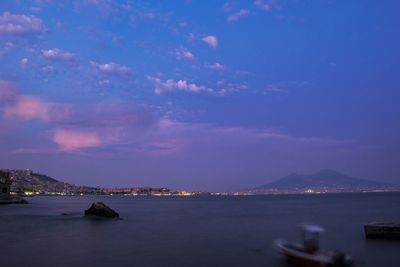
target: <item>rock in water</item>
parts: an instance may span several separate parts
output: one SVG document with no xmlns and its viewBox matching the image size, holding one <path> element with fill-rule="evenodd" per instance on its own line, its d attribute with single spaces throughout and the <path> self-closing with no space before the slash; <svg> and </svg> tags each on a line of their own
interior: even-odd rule
<svg viewBox="0 0 400 267">
<path fill-rule="evenodd" d="M 94 202 L 89 209 L 85 210 L 85 216 L 94 216 L 106 218 L 119 218 L 119 214 L 112 209 L 101 202 Z"/>
</svg>

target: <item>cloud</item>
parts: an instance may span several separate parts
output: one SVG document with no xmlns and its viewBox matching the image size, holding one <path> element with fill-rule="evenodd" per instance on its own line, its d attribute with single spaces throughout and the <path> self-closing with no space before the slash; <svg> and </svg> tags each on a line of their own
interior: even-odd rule
<svg viewBox="0 0 400 267">
<path fill-rule="evenodd" d="M 193 59 L 195 58 L 193 54 L 190 51 L 183 47 L 180 48 L 175 50 L 175 55 L 177 59 L 182 59 L 184 58 L 189 59 Z"/>
<path fill-rule="evenodd" d="M 226 2 L 223 6 L 223 10 L 226 12 L 231 12 L 233 8 L 233 4 L 230 2 Z"/>
<path fill-rule="evenodd" d="M 239 20 L 240 18 L 248 16 L 250 13 L 250 11 L 246 9 L 240 9 L 239 11 L 231 15 L 227 18 L 227 21 L 231 21 L 230 22 Z"/>
<path fill-rule="evenodd" d="M 195 93 L 204 92 L 217 95 L 223 95 L 224 91 L 218 91 L 203 85 L 198 85 L 194 83 L 191 83 L 183 79 L 176 81 L 172 79 L 168 79 L 164 81 L 163 82 L 160 78 L 153 76 L 147 75 L 147 79 L 155 84 L 154 93 L 160 95 L 166 92 L 171 92 L 175 91 L 188 92 Z"/>
<path fill-rule="evenodd" d="M 218 44 L 218 40 L 216 36 L 210 35 L 208 36 L 207 36 L 203 38 L 202 37 L 202 41 L 203 41 L 209 45 L 214 48 L 217 48 Z"/>
<path fill-rule="evenodd" d="M 91 148 L 100 146 L 102 143 L 97 133 L 92 131 L 76 131 L 64 129 L 56 129 L 53 136 L 52 141 L 58 145 L 61 151 L 75 151 L 84 148 Z"/>
<path fill-rule="evenodd" d="M 41 71 L 47 73 L 51 73 L 55 72 L 55 70 L 54 66 L 50 65 L 48 65 L 43 67 L 42 66 Z"/>
<path fill-rule="evenodd" d="M 211 86 L 200 85 L 193 82 L 190 82 L 184 79 L 175 80 L 171 79 L 162 80 L 159 76 L 155 76 L 147 75 L 147 79 L 155 85 L 153 90 L 155 94 L 160 95 L 165 93 L 180 92 L 186 92 L 195 94 L 198 93 L 206 93 L 217 96 L 224 96 L 229 93 L 235 93 L 248 89 L 247 85 L 243 84 L 238 84 L 222 81 L 218 81 L 214 86 L 210 87 Z M 223 65 L 218 63 L 211 65 L 212 68 L 219 70 L 223 70 Z M 206 65 L 206 67 L 211 67 L 209 66 Z"/>
<path fill-rule="evenodd" d="M 299 136 L 293 135 L 271 128 L 235 127 L 221 126 L 205 123 L 184 123 L 165 119 L 160 122 L 163 126 L 163 131 L 169 132 L 173 129 L 173 133 L 176 138 L 182 135 L 195 136 L 199 137 L 201 142 L 203 137 L 208 140 L 213 139 L 217 141 L 224 140 L 229 143 L 236 144 L 261 143 L 269 140 L 276 141 L 282 141 L 294 143 L 316 144 L 325 145 L 343 145 L 350 144 L 354 141 L 350 140 L 337 139 L 330 137 L 306 136 Z"/>
<path fill-rule="evenodd" d="M 46 58 L 47 59 L 51 60 L 68 61 L 72 61 L 75 59 L 75 55 L 73 53 L 65 51 L 63 51 L 57 48 L 53 48 L 53 49 L 46 50 L 42 50 L 42 56 Z"/>
<path fill-rule="evenodd" d="M 66 105 L 56 103 L 46 102 L 40 98 L 35 96 L 29 95 L 13 95 L 13 100 L 12 98 L 11 104 L 7 105 L 4 110 L 4 116 L 7 118 L 34 119 L 45 121 L 58 121 L 62 120 L 66 118 L 70 115 L 70 108 Z"/>
<path fill-rule="evenodd" d="M 309 84 L 307 81 L 283 81 L 275 83 L 274 83 L 267 85 L 264 92 L 262 93 L 265 94 L 266 92 L 273 93 L 284 94 L 288 94 L 292 91 L 294 90 L 298 90 L 306 88 Z"/>
<path fill-rule="evenodd" d="M 147 137 L 148 129 L 153 129 L 158 123 L 159 118 L 148 108 L 125 102 L 109 102 L 81 105 L 68 105 L 57 103 L 48 103 L 37 97 L 22 95 L 16 95 L 13 104 L 6 107 L 4 111 L 4 116 L 7 120 L 16 118 L 46 123 L 46 128 L 53 128 L 53 133 L 49 140 L 42 140 L 40 144 L 47 144 L 47 141 L 51 141 L 59 145 L 57 150 L 47 145 L 36 147 L 27 147 L 14 150 L 17 153 L 30 153 L 34 152 L 41 153 L 72 152 L 80 152 L 81 149 L 97 147 L 103 151 L 128 151 L 132 152 L 137 150 L 140 145 L 154 142 Z M 33 138 L 38 138 L 38 136 L 31 132 Z M 63 111 L 67 108 L 68 113 Z"/>
<path fill-rule="evenodd" d="M 2 48 L 0 48 L 0 58 L 12 50 L 15 46 L 15 44 L 11 42 L 6 42 Z"/>
<path fill-rule="evenodd" d="M 132 71 L 129 67 L 122 65 L 117 64 L 113 62 L 106 63 L 102 64 L 97 63 L 93 61 L 90 61 L 91 66 L 100 72 L 106 74 L 121 75 L 125 75 L 127 76 L 132 75 Z"/>
<path fill-rule="evenodd" d="M 276 144 L 284 145 L 286 147 L 296 145 L 314 145 L 323 147 L 332 146 L 340 146 L 352 144 L 352 140 L 341 140 L 328 137 L 308 137 L 291 135 L 271 128 L 232 127 L 215 125 L 206 123 L 189 123 L 181 122 L 165 118 L 161 118 L 152 129 L 151 133 L 141 140 L 141 144 L 140 148 L 137 152 L 152 156 L 159 156 L 184 153 L 189 150 L 197 149 L 199 148 L 212 150 L 219 146 L 233 147 L 253 145 L 253 144 L 270 146 Z"/>
<path fill-rule="evenodd" d="M 116 1 L 102 0 L 83 0 L 81 1 L 83 5 L 96 7 L 100 12 L 103 15 L 109 16 L 110 15 L 117 14 L 121 11 L 117 3 L 114 2 Z M 76 1 L 78 3 L 77 7 L 80 8 L 79 3 L 80 2 Z"/>
<path fill-rule="evenodd" d="M 111 85 L 111 84 L 110 80 L 104 79 L 106 80 L 102 80 L 98 81 L 98 84 L 103 87 L 107 87 Z"/>
<path fill-rule="evenodd" d="M 25 68 L 27 65 L 29 60 L 27 59 L 29 58 L 23 58 L 22 60 L 21 58 L 20 64 L 21 68 Z"/>
<path fill-rule="evenodd" d="M 255 0 L 253 4 L 258 8 L 264 10 L 264 11 L 268 11 L 272 10 L 273 6 L 273 4 L 272 3 L 268 3 L 262 0 Z"/>
<path fill-rule="evenodd" d="M 216 125 L 205 123 L 186 123 L 164 117 L 147 106 L 137 105 L 122 101 L 118 101 L 79 105 L 69 105 L 46 101 L 38 97 L 27 95 L 17 95 L 15 85 L 7 81 L 0 81 L 0 98 L 4 101 L 12 103 L 5 108 L 5 118 L 18 118 L 42 122 L 53 129 L 51 136 L 41 135 L 58 146 L 56 150 L 42 141 L 38 142 L 39 146 L 13 149 L 17 153 L 55 153 L 59 152 L 80 153 L 84 150 L 86 156 L 114 155 L 126 154 L 144 156 L 171 156 L 202 148 L 212 151 L 217 146 L 236 147 L 250 144 L 268 146 L 278 144 L 285 144 L 287 148 L 296 145 L 341 146 L 351 144 L 350 140 L 340 140 L 330 137 L 308 136 L 296 136 L 270 128 L 234 127 Z M 215 91 L 208 92 L 207 87 L 194 84 L 184 80 L 162 80 L 157 77 L 147 76 L 160 89 L 162 93 L 169 90 L 178 91 L 219 93 Z M 29 135 L 35 135 L 31 131 Z"/>
<path fill-rule="evenodd" d="M 209 65 L 207 65 L 207 68 L 215 70 L 221 70 L 221 71 L 225 69 L 225 66 L 217 62 L 216 63 Z"/>
<path fill-rule="evenodd" d="M 32 16 L 12 14 L 8 12 L 4 12 L 0 17 L 0 35 L 21 35 L 39 33 L 45 32 L 46 28 L 43 22 L 38 17 Z"/>
<path fill-rule="evenodd" d="M 49 115 L 47 105 L 40 99 L 36 97 L 23 95 L 17 97 L 14 104 L 5 108 L 5 117 L 17 117 L 25 119 L 38 119 L 47 120 Z"/>
<path fill-rule="evenodd" d="M 146 107 L 120 101 L 110 101 L 106 102 L 100 102 L 100 103 L 75 106 L 74 111 L 70 119 L 66 123 L 79 127 L 106 128 L 119 128 L 127 126 L 137 128 L 144 128 L 154 123 L 155 118 L 152 112 Z"/>
</svg>

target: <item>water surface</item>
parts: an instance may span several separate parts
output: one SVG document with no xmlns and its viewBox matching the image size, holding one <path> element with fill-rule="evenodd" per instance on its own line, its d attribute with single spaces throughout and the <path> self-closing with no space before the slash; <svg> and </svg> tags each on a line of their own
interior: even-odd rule
<svg viewBox="0 0 400 267">
<path fill-rule="evenodd" d="M 297 225 L 308 222 L 324 226 L 327 232 L 322 235 L 321 246 L 328 249 L 339 249 L 350 253 L 357 260 L 357 266 L 377 266 L 396 267 L 400 266 L 400 241 L 386 240 L 365 240 L 362 225 L 372 221 L 400 221 L 400 193 L 371 193 L 365 194 L 295 195 L 288 196 L 170 197 L 85 196 L 67 197 L 29 197 L 30 205 L 20 205 L 0 206 L 0 266 L 14 267 L 47 266 L 95 266 L 99 267 L 116 266 L 287 266 L 272 245 L 274 239 L 298 240 L 299 236 Z M 111 221 L 99 221 L 82 218 L 83 212 L 93 201 L 102 201 L 119 212 L 123 220 Z M 69 216 L 60 216 L 67 212 Z"/>
</svg>

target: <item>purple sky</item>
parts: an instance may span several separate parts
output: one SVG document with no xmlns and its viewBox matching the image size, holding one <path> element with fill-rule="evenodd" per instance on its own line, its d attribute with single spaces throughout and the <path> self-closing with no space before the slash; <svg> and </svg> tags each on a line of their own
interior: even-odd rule
<svg viewBox="0 0 400 267">
<path fill-rule="evenodd" d="M 0 2 L 0 168 L 29 168 L 64 181 L 78 184 L 108 186 L 162 186 L 193 190 L 238 190 L 260 185 L 294 172 L 309 173 L 328 168 L 359 177 L 400 184 L 400 51 L 400 1 L 280 0 L 233 1 L 156 1 L 62 0 L 10 1 Z"/>
</svg>

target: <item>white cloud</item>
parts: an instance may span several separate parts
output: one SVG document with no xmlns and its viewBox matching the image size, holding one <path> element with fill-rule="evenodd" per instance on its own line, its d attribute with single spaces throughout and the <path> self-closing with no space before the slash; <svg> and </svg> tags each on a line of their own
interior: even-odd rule
<svg viewBox="0 0 400 267">
<path fill-rule="evenodd" d="M 111 62 L 102 64 L 94 62 L 95 61 L 90 61 L 91 66 L 97 70 L 103 73 L 108 74 L 128 75 L 132 75 L 132 71 L 129 67 Z"/>
<path fill-rule="evenodd" d="M 54 60 L 67 61 L 71 61 L 75 59 L 75 55 L 72 53 L 67 51 L 63 51 L 57 48 L 53 48 L 53 49 L 46 50 L 42 50 L 42 55 L 47 59 Z"/>
<path fill-rule="evenodd" d="M 28 59 L 27 58 L 23 58 L 22 60 L 21 58 L 20 64 L 22 68 L 25 68 L 28 63 Z"/>
<path fill-rule="evenodd" d="M 15 44 L 11 42 L 6 42 L 2 48 L 0 48 L 0 57 L 1 57 L 11 51 L 15 46 Z"/>
<path fill-rule="evenodd" d="M 52 65 L 49 65 L 42 67 L 41 70 L 46 73 L 51 73 L 55 71 L 55 69 Z"/>
<path fill-rule="evenodd" d="M 98 83 L 100 86 L 107 87 L 111 85 L 111 84 L 110 80 L 104 79 L 106 80 L 100 80 Z"/>
<path fill-rule="evenodd" d="M 242 17 L 248 16 L 250 12 L 249 10 L 245 9 L 240 9 L 239 11 L 231 15 L 226 19 L 229 21 L 236 21 L 240 19 Z"/>
<path fill-rule="evenodd" d="M 203 38 L 202 37 L 202 41 L 203 41 L 209 45 L 214 48 L 217 48 L 218 44 L 218 40 L 216 36 L 210 35 L 208 36 L 207 36 Z"/>
<path fill-rule="evenodd" d="M 231 12 L 233 8 L 233 4 L 230 2 L 226 2 L 223 7 L 224 11 L 227 12 Z"/>
<path fill-rule="evenodd" d="M 261 0 L 255 0 L 254 5 L 254 6 L 258 7 L 258 8 L 266 11 L 270 11 L 273 7 L 274 6 L 270 3 L 266 3 L 265 1 Z"/>
<path fill-rule="evenodd" d="M 309 86 L 309 82 L 305 81 L 282 81 L 274 83 L 273 83 L 266 86 L 265 90 L 261 93 L 264 94 L 268 93 L 283 94 L 288 94 L 292 91 L 302 89 L 300 88 L 305 88 Z"/>
<path fill-rule="evenodd" d="M 175 50 L 175 55 L 177 59 L 181 59 L 184 58 L 189 59 L 193 59 L 195 58 L 193 54 L 187 49 L 183 47 L 180 48 Z"/>
<path fill-rule="evenodd" d="M 169 92 L 178 91 L 195 93 L 204 92 L 216 95 L 223 95 L 224 91 L 220 90 L 216 90 L 212 88 L 203 85 L 199 85 L 195 83 L 191 83 L 185 80 L 181 79 L 177 81 L 172 79 L 162 80 L 160 78 L 148 75 L 147 74 L 147 79 L 153 83 L 155 87 L 154 89 L 154 93 L 160 95 L 164 93 L 165 92 Z"/>
<path fill-rule="evenodd" d="M 0 35 L 20 35 L 38 33 L 44 32 L 46 29 L 44 24 L 38 17 L 32 16 L 12 14 L 8 12 L 4 12 L 0 17 Z"/>
<path fill-rule="evenodd" d="M 224 70 L 225 68 L 225 66 L 217 62 L 216 63 L 209 65 L 207 65 L 207 68 L 215 70 Z"/>
</svg>

